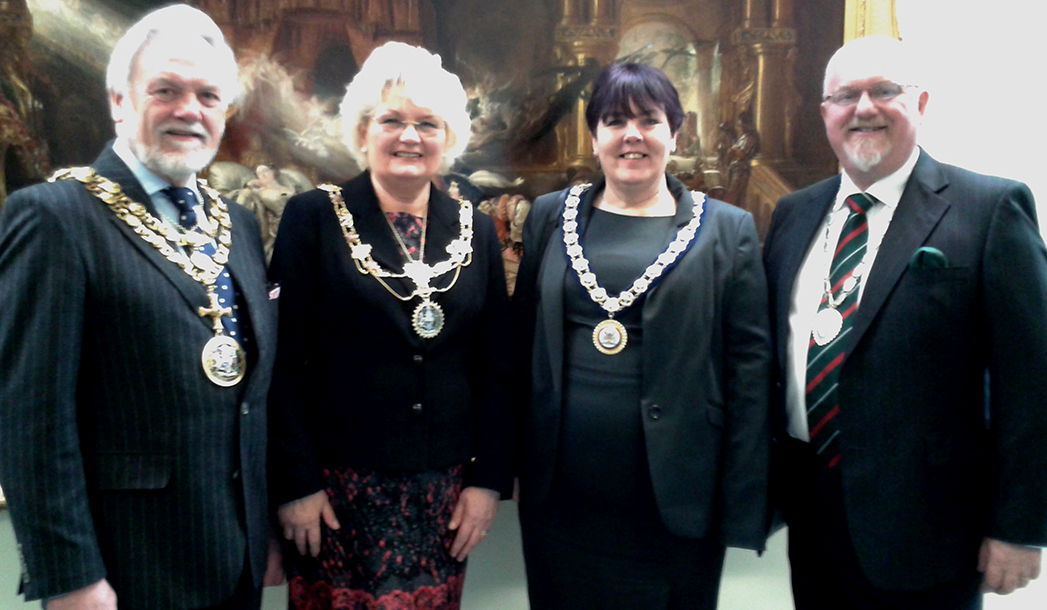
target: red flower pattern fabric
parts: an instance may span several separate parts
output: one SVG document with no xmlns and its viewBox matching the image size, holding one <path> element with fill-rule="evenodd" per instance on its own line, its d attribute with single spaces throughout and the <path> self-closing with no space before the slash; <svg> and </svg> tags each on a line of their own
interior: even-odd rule
<svg viewBox="0 0 1047 610">
<path fill-rule="evenodd" d="M 360 468 L 325 472 L 328 481 L 327 494 L 342 527 L 337 532 L 324 528 L 320 554 L 317 558 L 299 556 L 293 546 L 286 548 L 290 608 L 297 610 L 456 610 L 460 608 L 466 566 L 449 555 L 454 535 L 447 527 L 461 491 L 464 466 L 459 465 L 445 470 L 416 474 L 382 473 Z"/>
</svg>

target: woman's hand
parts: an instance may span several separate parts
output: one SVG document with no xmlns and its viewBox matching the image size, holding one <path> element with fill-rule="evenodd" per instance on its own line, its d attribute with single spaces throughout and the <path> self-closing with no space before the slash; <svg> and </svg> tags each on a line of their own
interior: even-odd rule
<svg viewBox="0 0 1047 610">
<path fill-rule="evenodd" d="M 496 516 L 500 494 L 492 490 L 476 487 L 469 487 L 462 490 L 448 527 L 452 530 L 458 530 L 450 552 L 453 557 L 459 561 L 464 561 L 473 548 L 486 536 L 488 529 Z"/>
<path fill-rule="evenodd" d="M 319 554 L 321 538 L 320 531 L 320 519 L 332 530 L 340 530 L 340 525 L 330 504 L 325 491 L 321 491 L 282 505 L 278 509 L 277 516 L 285 539 L 294 541 L 300 554 L 305 555 L 307 546 L 310 554 L 315 557 Z"/>
<path fill-rule="evenodd" d="M 266 571 L 263 577 L 263 587 L 281 586 L 286 581 L 286 575 L 283 566 L 283 559 L 281 545 L 274 532 L 270 537 Z"/>
</svg>

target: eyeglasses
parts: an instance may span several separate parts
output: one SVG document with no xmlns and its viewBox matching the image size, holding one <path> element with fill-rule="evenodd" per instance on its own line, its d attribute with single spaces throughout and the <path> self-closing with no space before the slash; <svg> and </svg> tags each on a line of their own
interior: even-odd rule
<svg viewBox="0 0 1047 610">
<path fill-rule="evenodd" d="M 875 103 L 891 101 L 903 93 L 904 89 L 913 85 L 901 85 L 887 81 L 876 84 L 867 89 L 840 88 L 831 94 L 824 97 L 824 101 L 843 107 L 854 105 L 860 101 L 863 93 L 867 93 L 871 101 Z"/>
<path fill-rule="evenodd" d="M 441 131 L 445 129 L 445 125 L 441 122 L 437 120 L 407 121 L 394 116 L 388 116 L 386 117 L 377 117 L 372 119 L 380 126 L 385 133 L 392 134 L 402 134 L 410 125 L 421 137 L 432 137 Z"/>
</svg>

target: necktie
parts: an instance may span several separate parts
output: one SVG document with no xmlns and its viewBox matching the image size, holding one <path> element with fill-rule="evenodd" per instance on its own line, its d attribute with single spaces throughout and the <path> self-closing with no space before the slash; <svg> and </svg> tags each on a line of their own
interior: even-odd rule
<svg viewBox="0 0 1047 610">
<path fill-rule="evenodd" d="M 215 292 L 222 307 L 230 307 L 232 311 L 232 316 L 222 316 L 222 323 L 226 334 L 235 339 L 243 345 L 245 338 L 241 336 L 238 319 L 239 315 L 235 288 L 227 267 L 223 267 L 222 271 L 215 280 Z M 164 194 L 173 202 L 180 214 L 179 221 L 183 228 L 190 230 L 198 230 L 196 213 L 194 209 L 197 201 L 194 192 L 188 188 L 171 186 L 163 189 Z M 201 252 L 211 257 L 215 255 L 216 249 L 212 241 L 207 241 L 196 248 Z"/>
<path fill-rule="evenodd" d="M 835 316 L 833 309 L 842 319 L 840 330 L 833 336 L 824 335 L 825 342 L 817 341 L 812 337 L 809 344 L 806 373 L 806 404 L 811 445 L 831 469 L 839 463 L 840 455 L 838 442 L 839 432 L 836 417 L 839 412 L 838 382 L 841 365 L 846 354 L 844 340 L 852 328 L 862 277 L 869 271 L 863 261 L 868 243 L 868 227 L 866 213 L 876 203 L 875 199 L 863 193 L 858 193 L 847 198 L 846 203 L 850 210 L 837 243 L 816 321 L 816 333 L 818 329 L 818 320 Z"/>
</svg>

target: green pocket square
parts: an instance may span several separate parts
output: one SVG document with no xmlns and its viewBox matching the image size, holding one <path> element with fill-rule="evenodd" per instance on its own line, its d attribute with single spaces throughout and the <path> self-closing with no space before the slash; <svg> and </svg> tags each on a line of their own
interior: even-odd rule
<svg viewBox="0 0 1047 610">
<path fill-rule="evenodd" d="M 910 269 L 915 270 L 941 269 L 949 267 L 949 263 L 945 254 L 941 251 L 932 247 L 921 247 L 915 251 L 908 264 Z"/>
</svg>

